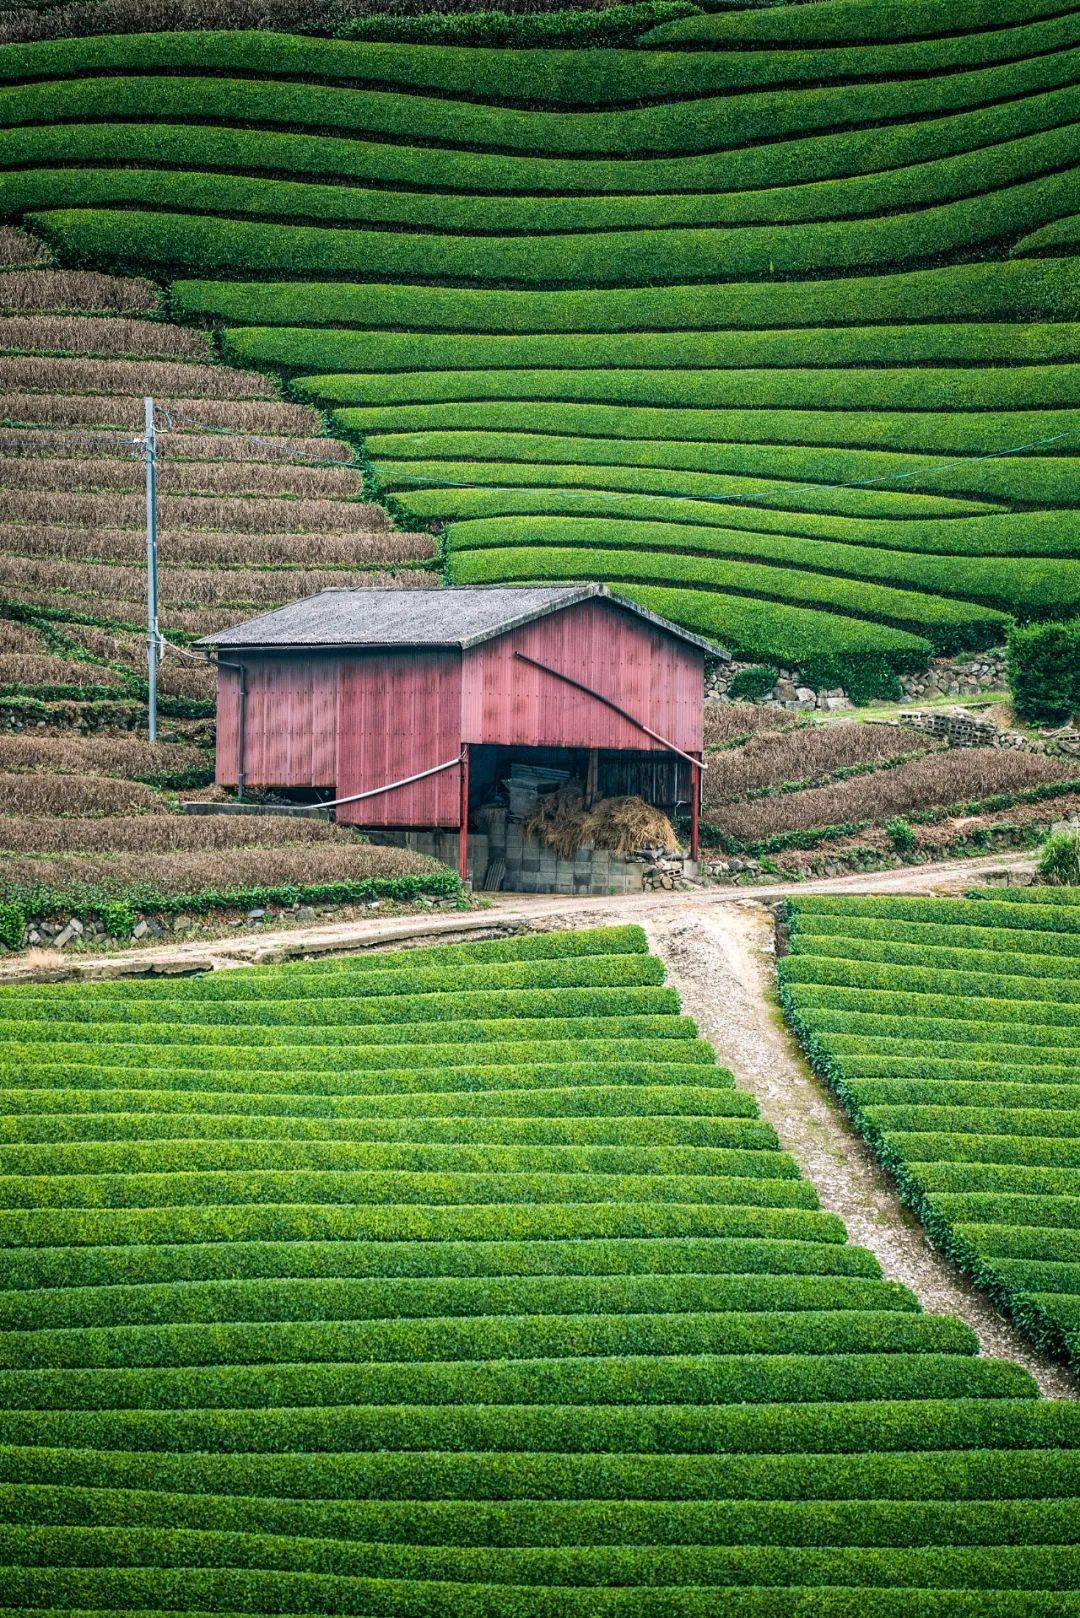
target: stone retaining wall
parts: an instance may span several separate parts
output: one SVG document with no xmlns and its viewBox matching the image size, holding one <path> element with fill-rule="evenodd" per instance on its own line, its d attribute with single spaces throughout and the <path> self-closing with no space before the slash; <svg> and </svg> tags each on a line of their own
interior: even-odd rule
<svg viewBox="0 0 1080 1618">
<path fill-rule="evenodd" d="M 899 676 L 903 700 L 918 702 L 942 696 L 962 697 L 1007 690 L 1005 649 L 1001 648 L 957 659 L 937 658 L 921 672 Z M 765 705 L 793 711 L 835 711 L 851 708 L 853 704 L 842 687 L 813 690 L 796 670 L 777 670 L 776 684 L 763 701 Z M 727 692 L 736 674 L 761 665 L 732 661 L 708 666 L 706 672 L 706 701 L 732 701 Z"/>
</svg>

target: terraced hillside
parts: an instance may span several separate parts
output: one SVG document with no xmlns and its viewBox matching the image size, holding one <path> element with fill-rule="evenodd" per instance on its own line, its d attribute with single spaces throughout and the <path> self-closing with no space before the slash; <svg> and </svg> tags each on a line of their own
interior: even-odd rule
<svg viewBox="0 0 1080 1618">
<path fill-rule="evenodd" d="M 1080 973 L 1080 889 L 988 890 L 972 899 L 807 898 L 790 905 L 792 951 L 778 966 L 784 1005 L 818 1070 L 827 1078 L 934 1238 L 1044 1347 L 1080 1363 Z"/>
<path fill-rule="evenodd" d="M 638 930 L 618 928 L 161 982 L 0 990 L 5 1127 L 0 1217 L 6 1254 L 0 1305 L 0 1555 L 9 1610 L 321 1612 L 457 1618 L 828 1614 L 1059 1615 L 1075 1607 L 1078 1404 L 1042 1400 L 1021 1368 L 981 1357 L 966 1326 L 922 1311 L 843 1231 L 686 1019 Z"/>
<path fill-rule="evenodd" d="M 28 239 L 10 231 L 0 245 L 8 266 L 0 271 L 0 488 L 0 699 L 32 695 L 43 701 L 145 701 L 145 475 L 136 434 L 143 432 L 143 393 L 158 397 L 161 622 L 164 631 L 178 646 L 231 622 L 326 587 L 429 581 L 420 569 L 433 555 L 429 536 L 394 532 L 381 508 L 364 499 L 362 476 L 347 445 L 326 436 L 316 410 L 281 400 L 275 381 L 215 363 L 208 337 L 162 319 L 160 290 L 145 279 L 59 269 Z M 167 652 L 160 681 L 165 715 L 190 718 L 213 713 L 213 673 Z"/>
<path fill-rule="evenodd" d="M 900 821 L 911 841 L 904 853 L 940 851 L 941 840 L 972 832 L 976 819 L 987 830 L 995 826 L 1029 827 L 1032 838 L 1080 805 L 1080 764 L 1075 758 L 990 746 L 948 748 L 927 734 L 898 724 L 865 722 L 800 723 L 773 708 L 736 702 L 706 708 L 705 730 L 707 767 L 703 784 L 703 836 L 707 845 L 728 853 L 791 854 L 858 836 L 863 849 L 889 849 L 888 827 Z"/>
<path fill-rule="evenodd" d="M 42 41 L 0 49 L 0 209 L 26 220 L 71 262 L 136 267 L 173 280 L 173 308 L 182 318 L 221 324 L 230 359 L 290 376 L 295 396 L 329 408 L 341 430 L 361 437 L 374 478 L 409 519 L 447 523 L 448 572 L 456 581 L 599 577 L 737 650 L 867 685 L 936 651 L 1000 641 L 1007 617 L 1075 612 L 1080 595 L 1075 466 L 1078 427 L 1077 90 L 1080 19 L 1072 0 L 973 0 L 948 12 L 928 1 L 814 0 L 800 4 L 692 15 L 646 32 L 631 49 L 507 50 L 368 42 L 238 30 Z"/>
<path fill-rule="evenodd" d="M 0 934 L 11 945 L 27 921 L 56 911 L 109 914 L 121 930 L 132 925 L 131 904 L 150 909 L 206 902 L 208 895 L 355 897 L 433 885 L 446 876 L 429 861 L 360 845 L 354 834 L 325 824 L 256 817 L 211 823 L 181 819 L 175 797 L 212 781 L 213 672 L 183 651 L 194 637 L 324 587 L 430 582 L 431 537 L 397 531 L 367 498 L 350 446 L 327 436 L 315 409 L 282 400 L 275 380 L 215 363 L 207 336 L 164 320 L 159 289 L 145 279 L 58 268 L 42 247 L 20 231 L 0 231 L 0 702 L 8 734 L 0 736 L 0 902 L 10 920 Z M 146 391 L 158 397 L 161 624 L 170 644 L 160 674 L 162 742 L 155 750 L 136 734 L 146 723 L 146 598 L 144 472 L 139 444 Z"/>
</svg>

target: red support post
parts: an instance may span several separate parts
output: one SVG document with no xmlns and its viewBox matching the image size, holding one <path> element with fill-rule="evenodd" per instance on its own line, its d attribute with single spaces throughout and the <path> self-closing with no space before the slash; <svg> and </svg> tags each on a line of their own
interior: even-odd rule
<svg viewBox="0 0 1080 1618">
<path fill-rule="evenodd" d="M 468 823 L 470 771 L 469 766 L 469 743 L 463 743 L 461 757 L 460 797 L 459 804 L 459 873 L 463 882 L 468 881 Z"/>
<path fill-rule="evenodd" d="M 702 773 L 700 757 L 691 764 L 691 859 L 696 862 L 699 858 Z"/>
</svg>

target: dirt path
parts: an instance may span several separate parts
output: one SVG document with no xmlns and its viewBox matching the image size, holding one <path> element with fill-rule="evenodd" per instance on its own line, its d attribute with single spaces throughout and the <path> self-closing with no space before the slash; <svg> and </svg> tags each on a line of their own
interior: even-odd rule
<svg viewBox="0 0 1080 1618">
<path fill-rule="evenodd" d="M 612 921 L 643 923 L 668 912 L 680 916 L 732 905 L 745 906 L 797 894 L 828 892 L 876 893 L 956 891 L 999 872 L 1025 876 L 1035 865 L 1030 854 L 1008 855 L 773 885 L 646 893 L 622 898 L 510 894 L 493 895 L 483 911 L 413 914 L 330 923 L 308 927 L 253 930 L 223 938 L 144 944 L 94 955 L 64 954 L 45 949 L 0 961 L 0 983 L 105 978 L 158 974 L 174 975 L 280 961 L 301 956 L 421 943 L 449 942 L 539 926 L 600 926 Z"/>
</svg>

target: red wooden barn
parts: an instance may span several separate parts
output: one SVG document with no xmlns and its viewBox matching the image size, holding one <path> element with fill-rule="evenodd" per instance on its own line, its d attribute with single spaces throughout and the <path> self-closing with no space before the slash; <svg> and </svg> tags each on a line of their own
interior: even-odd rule
<svg viewBox="0 0 1080 1618">
<path fill-rule="evenodd" d="M 664 808 L 690 807 L 696 858 L 703 717 L 703 662 L 708 643 L 597 584 L 377 590 L 328 590 L 203 640 L 218 655 L 217 782 L 228 787 L 291 789 L 337 802 L 337 820 L 368 828 L 458 828 L 464 875 L 469 811 L 489 800 L 515 764 L 559 766 L 588 775 L 597 795 L 636 791 Z"/>
</svg>

